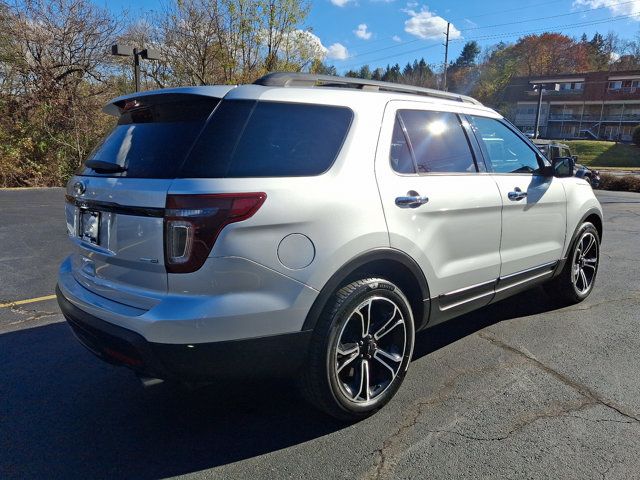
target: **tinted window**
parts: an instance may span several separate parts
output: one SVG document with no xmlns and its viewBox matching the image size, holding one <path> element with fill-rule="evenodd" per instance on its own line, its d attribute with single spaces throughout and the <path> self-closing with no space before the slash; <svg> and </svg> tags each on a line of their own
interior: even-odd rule
<svg viewBox="0 0 640 480">
<path fill-rule="evenodd" d="M 223 101 L 194 145 L 193 150 L 180 173 L 180 177 L 193 178 L 308 176 L 321 174 L 331 166 L 338 154 L 348 131 L 353 115 L 349 108 L 332 106 L 239 100 Z"/>
<path fill-rule="evenodd" d="M 476 172 L 474 158 L 469 146 L 468 140 L 457 115 L 452 113 L 411 110 L 399 110 L 398 115 L 399 120 L 405 127 L 419 173 L 442 172 Z"/>
<path fill-rule="evenodd" d="M 485 154 L 490 162 L 494 172 L 501 173 L 530 173 L 538 170 L 539 166 L 537 155 L 523 140 L 504 124 L 498 120 L 484 117 L 471 117 L 474 128 L 484 146 Z"/>
<path fill-rule="evenodd" d="M 185 156 L 219 99 L 189 95 L 156 95 L 129 101 L 120 105 L 121 113 L 116 126 L 89 156 L 87 160 L 113 163 L 123 167 L 126 171 L 101 173 L 83 165 L 78 172 L 82 175 L 99 176 L 119 176 L 141 178 L 174 178 Z"/>
<path fill-rule="evenodd" d="M 416 172 L 414 162 L 401 124 L 399 118 L 396 118 L 392 138 L 390 157 L 391 165 L 395 172 L 408 174 Z"/>
</svg>

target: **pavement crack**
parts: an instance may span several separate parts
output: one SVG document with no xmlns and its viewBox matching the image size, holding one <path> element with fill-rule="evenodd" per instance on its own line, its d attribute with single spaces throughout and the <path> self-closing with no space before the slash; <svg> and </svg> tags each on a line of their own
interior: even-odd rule
<svg viewBox="0 0 640 480">
<path fill-rule="evenodd" d="M 463 376 L 473 373 L 481 373 L 490 371 L 504 366 L 504 364 L 472 369 L 459 370 L 444 362 L 443 364 L 450 370 L 456 374 L 450 378 L 435 392 L 431 396 L 424 400 L 415 402 L 405 415 L 405 419 L 401 425 L 389 436 L 385 439 L 381 447 L 373 452 L 378 458 L 374 465 L 374 471 L 363 478 L 381 479 L 385 478 L 392 472 L 397 462 L 397 458 L 393 455 L 398 445 L 402 444 L 405 434 L 418 424 L 420 418 L 427 408 L 443 403 L 450 397 L 459 379 Z"/>
<path fill-rule="evenodd" d="M 561 373 L 521 350 L 506 343 L 496 337 L 485 332 L 481 332 L 477 334 L 485 340 L 502 349 L 525 359 L 542 371 L 548 374 L 575 391 L 593 403 L 597 403 L 615 411 L 621 415 L 635 422 L 640 423 L 640 418 L 633 412 L 628 411 L 624 406 L 618 405 L 612 401 L 601 397 L 593 390 L 589 387 Z"/>
<path fill-rule="evenodd" d="M 578 312 L 590 310 L 596 307 L 612 303 L 616 303 L 625 301 L 638 300 L 640 299 L 640 292 L 634 291 L 632 295 L 625 297 L 618 298 L 605 300 L 596 303 L 585 305 L 581 307 L 566 309 L 563 311 L 568 312 Z"/>
<path fill-rule="evenodd" d="M 25 309 L 19 306 L 14 306 L 10 308 L 12 312 L 23 316 L 25 317 L 18 320 L 7 323 L 7 325 L 13 326 L 28 322 L 37 320 L 57 315 L 59 312 L 49 311 L 35 310 Z"/>
<path fill-rule="evenodd" d="M 505 440 L 529 426 L 541 420 L 548 419 L 558 418 L 571 415 L 565 415 L 568 413 L 580 411 L 595 405 L 594 401 L 584 398 L 576 404 L 564 406 L 547 411 L 534 414 L 514 426 L 507 432 L 500 435 L 483 437 L 470 435 L 465 433 L 454 430 L 430 430 L 429 433 L 444 434 L 451 434 L 475 441 L 482 441 L 489 442 Z"/>
</svg>

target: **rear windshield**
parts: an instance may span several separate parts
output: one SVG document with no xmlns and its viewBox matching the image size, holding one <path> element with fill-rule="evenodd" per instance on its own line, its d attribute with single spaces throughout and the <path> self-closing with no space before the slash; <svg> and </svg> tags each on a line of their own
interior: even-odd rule
<svg viewBox="0 0 640 480">
<path fill-rule="evenodd" d="M 305 176 L 319 175 L 330 168 L 339 152 L 349 129 L 353 116 L 349 108 L 332 106 L 246 100 L 228 100 L 222 102 L 196 142 L 179 175 L 184 178 L 266 177 Z"/>
<path fill-rule="evenodd" d="M 117 106 L 122 110 L 117 125 L 88 157 L 84 165 L 79 169 L 78 174 L 92 176 L 108 176 L 142 178 L 175 178 L 179 168 L 195 139 L 200 132 L 210 114 L 219 102 L 217 98 L 193 95 L 175 94 L 164 94 L 145 97 L 129 101 Z M 124 172 L 112 171 L 108 168 L 95 170 L 85 164 L 93 161 L 113 163 L 120 166 Z"/>
</svg>

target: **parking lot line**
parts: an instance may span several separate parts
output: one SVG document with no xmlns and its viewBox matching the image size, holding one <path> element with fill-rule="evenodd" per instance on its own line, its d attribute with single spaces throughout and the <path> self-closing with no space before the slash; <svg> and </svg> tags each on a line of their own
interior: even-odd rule
<svg viewBox="0 0 640 480">
<path fill-rule="evenodd" d="M 56 298 L 56 295 L 49 295 L 45 296 L 37 297 L 29 299 L 21 300 L 5 303 L 0 303 L 0 308 L 4 308 L 32 303 L 48 300 Z"/>
</svg>

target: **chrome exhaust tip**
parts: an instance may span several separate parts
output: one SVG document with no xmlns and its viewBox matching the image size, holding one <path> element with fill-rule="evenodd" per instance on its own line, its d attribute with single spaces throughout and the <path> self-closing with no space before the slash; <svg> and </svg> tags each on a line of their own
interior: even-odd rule
<svg viewBox="0 0 640 480">
<path fill-rule="evenodd" d="M 141 376 L 139 375 L 138 377 L 142 384 L 143 388 L 148 388 L 156 386 L 161 384 L 165 381 L 162 379 L 150 377 Z"/>
</svg>

